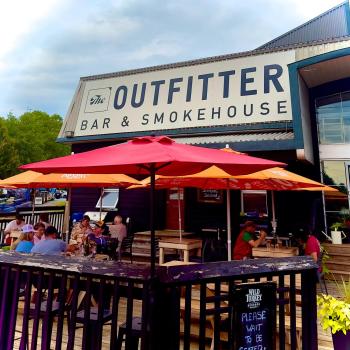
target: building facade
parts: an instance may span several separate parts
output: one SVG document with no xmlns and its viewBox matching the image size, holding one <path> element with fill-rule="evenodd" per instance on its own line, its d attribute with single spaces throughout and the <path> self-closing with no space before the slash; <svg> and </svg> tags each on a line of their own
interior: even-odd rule
<svg viewBox="0 0 350 350">
<path fill-rule="evenodd" d="M 276 194 L 277 217 L 282 235 L 295 223 L 311 225 L 315 230 L 322 230 L 349 209 L 350 123 L 350 3 L 346 1 L 304 24 L 252 51 L 232 54 L 133 70 L 81 78 L 57 141 L 72 144 L 72 151 L 79 152 L 124 141 L 133 137 L 148 134 L 163 134 L 171 136 L 179 142 L 221 148 L 228 144 L 232 148 L 253 155 L 286 162 L 290 170 L 341 189 L 338 195 L 331 195 L 314 192 Z M 217 193 L 210 198 L 195 190 L 186 190 L 184 198 L 185 228 L 197 231 L 203 226 L 218 225 L 225 220 L 224 199 Z M 237 204 L 231 211 L 237 223 L 241 217 L 255 211 L 268 222 L 271 217 L 271 199 L 269 193 L 232 191 L 231 198 Z M 126 215 L 136 216 L 140 230 L 147 224 L 147 214 L 141 203 L 147 200 L 147 193 L 132 193 L 121 190 L 119 208 Z M 171 226 L 173 221 L 171 206 L 171 191 L 159 195 L 159 201 L 168 205 L 159 205 L 165 219 L 160 219 L 158 226 Z M 98 192 L 84 192 L 84 209 L 91 210 L 98 198 Z M 78 190 L 75 195 L 77 199 L 76 205 L 82 205 Z"/>
</svg>

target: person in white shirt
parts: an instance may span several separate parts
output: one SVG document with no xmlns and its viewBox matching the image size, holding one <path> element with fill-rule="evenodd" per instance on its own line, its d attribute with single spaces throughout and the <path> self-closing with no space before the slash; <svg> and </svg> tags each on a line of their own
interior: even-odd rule
<svg viewBox="0 0 350 350">
<path fill-rule="evenodd" d="M 9 234 L 13 231 L 21 231 L 23 226 L 25 225 L 25 221 L 23 220 L 23 216 L 20 214 L 16 214 L 16 219 L 9 222 L 5 228 L 4 232 L 6 233 L 4 234 Z"/>
<path fill-rule="evenodd" d="M 112 238 L 117 238 L 120 243 L 127 235 L 127 230 L 126 225 L 122 223 L 122 216 L 118 215 L 116 215 L 114 219 L 114 224 L 109 226 L 110 233 Z"/>
<path fill-rule="evenodd" d="M 23 216 L 20 214 L 16 214 L 16 219 L 9 222 L 5 228 L 4 232 L 5 234 L 5 238 L 4 240 L 5 244 L 11 244 L 11 239 L 10 235 L 12 231 L 21 231 L 24 225 L 25 225 L 25 221 L 23 220 Z"/>
</svg>

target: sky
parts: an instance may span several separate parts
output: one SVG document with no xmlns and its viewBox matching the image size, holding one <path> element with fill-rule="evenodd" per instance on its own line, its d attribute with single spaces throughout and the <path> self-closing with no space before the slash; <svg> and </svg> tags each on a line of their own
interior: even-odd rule
<svg viewBox="0 0 350 350">
<path fill-rule="evenodd" d="M 0 116 L 5 116 L 11 113 L 18 116 L 27 111 L 41 110 L 51 114 L 57 113 L 64 117 L 72 99 L 80 77 L 193 59 L 243 51 L 251 50 L 301 24 L 340 3 L 341 0 L 254 0 L 247 1 L 235 0 L 30 0 L 2 0 L 0 16 L 0 30 L 1 34 L 0 51 Z"/>
</svg>

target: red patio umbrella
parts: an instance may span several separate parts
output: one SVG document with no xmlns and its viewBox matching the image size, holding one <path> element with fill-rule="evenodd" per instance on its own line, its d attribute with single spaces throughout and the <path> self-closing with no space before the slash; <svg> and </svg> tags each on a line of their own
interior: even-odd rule
<svg viewBox="0 0 350 350">
<path fill-rule="evenodd" d="M 127 142 L 90 151 L 44 161 L 24 165 L 19 168 L 38 171 L 45 173 L 58 172 L 81 173 L 110 173 L 143 174 L 151 176 L 150 215 L 151 247 L 151 271 L 154 272 L 155 264 L 155 240 L 154 217 L 155 174 L 174 176 L 192 174 L 204 170 L 210 166 L 215 165 L 233 175 L 242 175 L 277 166 L 282 166 L 286 164 L 235 153 L 177 143 L 173 140 L 164 136 L 145 136 L 136 138 Z"/>
</svg>

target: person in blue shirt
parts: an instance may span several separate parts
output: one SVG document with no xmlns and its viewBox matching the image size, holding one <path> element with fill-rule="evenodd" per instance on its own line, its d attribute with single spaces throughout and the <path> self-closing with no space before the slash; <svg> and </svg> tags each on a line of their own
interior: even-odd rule
<svg viewBox="0 0 350 350">
<path fill-rule="evenodd" d="M 22 253 L 30 253 L 34 245 L 33 242 L 34 229 L 32 225 L 28 224 L 27 224 L 23 226 L 22 231 L 23 231 L 19 239 L 19 241 L 16 245 L 15 251 Z"/>
<path fill-rule="evenodd" d="M 69 246 L 67 243 L 60 239 L 57 239 L 57 236 L 58 232 L 56 228 L 52 226 L 49 226 L 45 231 L 45 240 L 41 240 L 32 248 L 31 252 L 33 253 L 37 253 L 47 255 L 58 255 L 62 253 L 63 252 L 76 250 L 74 246 Z"/>
</svg>

